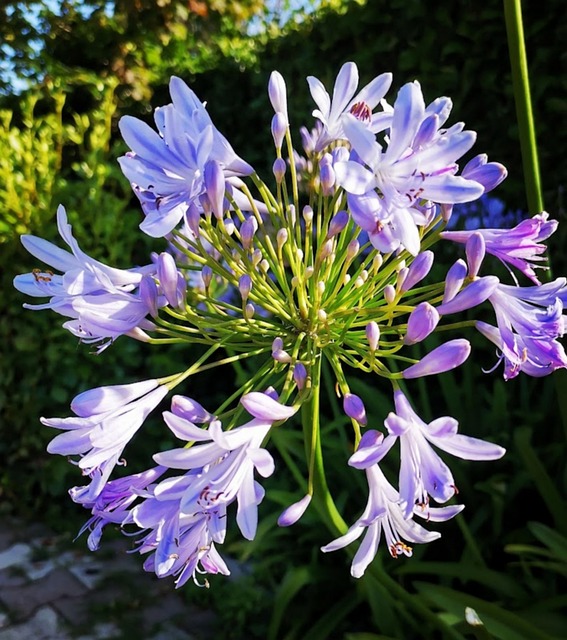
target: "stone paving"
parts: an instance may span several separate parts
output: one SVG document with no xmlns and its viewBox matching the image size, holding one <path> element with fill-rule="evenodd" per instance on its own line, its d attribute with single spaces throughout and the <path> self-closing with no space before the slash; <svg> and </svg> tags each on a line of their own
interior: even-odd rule
<svg viewBox="0 0 567 640">
<path fill-rule="evenodd" d="M 100 552 L 92 553 L 86 549 L 84 538 L 74 543 L 69 536 L 52 536 L 43 526 L 29 525 L 12 518 L 0 517 L 0 640 L 208 640 L 214 636 L 214 615 L 187 603 L 179 592 L 174 591 L 173 580 L 160 580 L 142 570 L 139 555 L 126 554 L 129 542 L 123 537 L 108 540 Z"/>
</svg>

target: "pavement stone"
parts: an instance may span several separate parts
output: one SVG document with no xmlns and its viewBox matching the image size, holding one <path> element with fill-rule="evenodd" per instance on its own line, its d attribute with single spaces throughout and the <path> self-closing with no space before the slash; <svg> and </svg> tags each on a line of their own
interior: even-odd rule
<svg viewBox="0 0 567 640">
<path fill-rule="evenodd" d="M 23 623 L 15 626 L 12 626 L 0 631 L 0 640 L 68 640 L 68 636 L 61 626 L 60 621 L 55 611 L 49 607 L 45 606 L 37 610 L 33 616 Z"/>
<path fill-rule="evenodd" d="M 40 606 L 64 597 L 77 597 L 86 593 L 86 588 L 72 576 L 69 572 L 62 568 L 57 568 L 45 577 L 22 586 L 4 590 L 0 595 L 0 599 L 9 612 L 18 620 L 28 617 Z"/>
<path fill-rule="evenodd" d="M 68 536 L 56 536 L 40 524 L 27 525 L 16 519 L 0 518 L 0 640 L 207 640 L 217 636 L 214 632 L 214 615 L 188 604 L 174 588 L 173 581 L 159 580 L 142 569 L 140 556 L 125 553 L 131 546 L 128 539 L 111 537 L 98 554 L 91 554 L 82 543 L 73 544 Z"/>
</svg>

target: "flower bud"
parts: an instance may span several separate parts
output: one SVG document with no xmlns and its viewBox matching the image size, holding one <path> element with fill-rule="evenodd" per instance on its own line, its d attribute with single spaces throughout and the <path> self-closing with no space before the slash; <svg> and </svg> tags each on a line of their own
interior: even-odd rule
<svg viewBox="0 0 567 640">
<path fill-rule="evenodd" d="M 281 337 L 276 337 L 272 344 L 272 356 L 275 361 L 282 363 L 288 363 L 291 361 L 291 357 L 283 348 L 283 341 Z"/>
<path fill-rule="evenodd" d="M 442 303 L 444 304 L 453 299 L 460 290 L 463 284 L 467 274 L 467 265 L 462 259 L 458 259 L 451 267 L 448 272 L 445 281 L 445 289 Z"/>
<path fill-rule="evenodd" d="M 311 502 L 312 495 L 307 494 L 299 501 L 289 506 L 282 512 L 277 521 L 277 524 L 282 527 L 290 526 L 296 523 L 302 516 Z"/>
<path fill-rule="evenodd" d="M 213 213 L 217 219 L 222 219 L 224 211 L 225 180 L 223 171 L 220 165 L 217 161 L 211 160 L 205 164 L 204 173 L 204 179 L 207 195 L 209 199 Z"/>
<path fill-rule="evenodd" d="M 400 290 L 401 291 L 408 274 L 408 268 L 405 266 L 398 270 L 396 280 L 396 289 Z"/>
<path fill-rule="evenodd" d="M 319 177 L 320 181 L 320 186 L 324 196 L 328 196 L 332 195 L 334 191 L 335 179 L 335 173 L 333 168 L 331 164 L 326 164 L 320 167 Z"/>
<path fill-rule="evenodd" d="M 166 252 L 162 252 L 158 257 L 157 264 L 157 276 L 164 294 L 169 304 L 175 309 L 178 305 L 178 299 L 177 295 L 178 283 L 178 279 L 179 275 L 175 261 L 172 255 Z"/>
<path fill-rule="evenodd" d="M 380 335 L 380 330 L 378 324 L 374 321 L 370 321 L 366 326 L 366 337 L 368 341 L 370 348 L 371 352 L 375 352 L 378 346 Z"/>
<path fill-rule="evenodd" d="M 282 112 L 277 112 L 272 119 L 271 126 L 271 130 L 275 145 L 277 151 L 280 151 L 285 134 L 286 134 L 287 126 L 288 125 L 286 116 Z"/>
<path fill-rule="evenodd" d="M 158 292 L 156 283 L 150 276 L 146 276 L 141 279 L 139 286 L 139 294 L 143 303 L 152 317 L 157 317 L 158 313 Z"/>
<path fill-rule="evenodd" d="M 246 302 L 247 299 L 252 288 L 252 281 L 249 275 L 247 274 L 240 277 L 238 287 L 243 301 Z"/>
<path fill-rule="evenodd" d="M 268 95 L 273 108 L 276 113 L 281 113 L 285 119 L 287 126 L 288 120 L 286 86 L 285 82 L 281 74 L 277 71 L 273 71 L 270 76 L 268 86 Z"/>
<path fill-rule="evenodd" d="M 363 402 L 360 397 L 354 394 L 348 393 L 344 396 L 343 405 L 344 412 L 347 416 L 357 421 L 360 425 L 364 426 L 367 424 L 367 420 L 365 408 Z"/>
<path fill-rule="evenodd" d="M 477 275 L 485 255 L 485 240 L 481 233 L 476 232 L 471 234 L 466 243 L 465 249 L 469 271 L 469 277 L 474 279 Z"/>
<path fill-rule="evenodd" d="M 253 216 L 251 216 L 242 223 L 240 230 L 241 241 L 243 248 L 247 250 L 251 248 L 254 236 L 257 230 L 258 226 L 257 219 Z"/>
<path fill-rule="evenodd" d="M 283 158 L 276 158 L 273 164 L 273 168 L 272 168 L 277 184 L 281 184 L 286 172 L 286 164 Z"/>
<path fill-rule="evenodd" d="M 482 304 L 493 292 L 499 284 L 499 279 L 495 276 L 485 276 L 476 280 L 469 284 L 453 298 L 448 302 L 437 307 L 437 311 L 442 315 L 460 312 Z"/>
<path fill-rule="evenodd" d="M 306 226 L 308 227 L 311 225 L 313 218 L 314 213 L 312 208 L 308 205 L 306 205 L 303 209 L 303 216 Z"/>
<path fill-rule="evenodd" d="M 465 339 L 454 339 L 438 347 L 423 357 L 420 361 L 404 370 L 402 373 L 404 379 L 413 379 L 426 376 L 439 374 L 453 369 L 461 365 L 469 356 L 471 349 L 470 343 Z"/>
<path fill-rule="evenodd" d="M 304 365 L 300 362 L 296 362 L 293 371 L 293 376 L 297 386 L 300 391 L 304 388 L 307 377 L 307 371 Z"/>
<path fill-rule="evenodd" d="M 360 249 L 360 244 L 355 238 L 348 243 L 346 254 L 347 261 L 352 261 L 357 255 Z"/>
<path fill-rule="evenodd" d="M 403 342 L 407 345 L 414 344 L 423 340 L 433 332 L 439 322 L 440 316 L 437 310 L 432 305 L 427 302 L 422 302 L 412 311 L 408 319 L 407 328 L 407 332 Z"/>
<path fill-rule="evenodd" d="M 288 233 L 286 229 L 284 228 L 280 228 L 282 229 L 279 229 L 276 235 L 278 249 L 280 252 L 283 246 L 287 241 L 288 239 Z"/>
<path fill-rule="evenodd" d="M 333 249 L 333 241 L 330 239 L 323 243 L 323 244 L 320 251 L 319 258 L 321 262 L 328 258 L 331 253 L 332 253 Z"/>
<path fill-rule="evenodd" d="M 172 397 L 171 408 L 171 412 L 178 416 L 184 418 L 190 422 L 197 423 L 206 423 L 211 421 L 214 416 L 204 409 L 204 407 L 193 399 L 180 395 L 176 395 Z"/>
<path fill-rule="evenodd" d="M 254 316 L 255 310 L 255 306 L 251 303 L 249 303 L 245 306 L 243 314 L 245 318 L 245 319 L 250 320 Z"/>
<path fill-rule="evenodd" d="M 252 255 L 252 263 L 254 267 L 257 267 L 261 261 L 263 257 L 262 251 L 259 249 L 255 249 Z"/>
<path fill-rule="evenodd" d="M 195 237 L 199 237 L 200 232 L 199 227 L 201 215 L 196 205 L 192 201 L 186 213 L 186 218 L 187 224 Z"/>
<path fill-rule="evenodd" d="M 416 257 L 408 268 L 407 275 L 400 290 L 404 292 L 408 291 L 427 276 L 432 266 L 434 258 L 434 255 L 432 251 L 427 250 L 422 252 Z"/>
<path fill-rule="evenodd" d="M 228 218 L 224 220 L 224 229 L 225 233 L 229 236 L 232 236 L 235 230 L 235 225 L 232 219 Z"/>
<path fill-rule="evenodd" d="M 396 291 L 394 286 L 390 284 L 389 284 L 384 287 L 384 297 L 387 304 L 391 304 L 394 302 L 396 295 Z"/>
<path fill-rule="evenodd" d="M 207 289 L 208 289 L 212 280 L 213 274 L 212 268 L 208 265 L 204 265 L 201 272 L 201 276 L 206 290 Z"/>
<path fill-rule="evenodd" d="M 345 228 L 348 223 L 349 219 L 348 212 L 342 210 L 335 214 L 330 221 L 329 225 L 329 229 L 326 237 L 329 239 L 333 237 L 339 233 Z"/>
</svg>

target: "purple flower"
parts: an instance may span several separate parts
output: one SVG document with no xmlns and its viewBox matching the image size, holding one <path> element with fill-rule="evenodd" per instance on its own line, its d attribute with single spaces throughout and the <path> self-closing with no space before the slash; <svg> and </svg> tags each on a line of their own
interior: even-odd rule
<svg viewBox="0 0 567 640">
<path fill-rule="evenodd" d="M 334 86 L 332 100 L 321 82 L 311 75 L 307 79 L 311 94 L 318 108 L 312 114 L 322 123 L 323 128 L 314 144 L 314 151 L 322 151 L 329 143 L 345 138 L 342 123 L 342 116 L 347 113 L 351 114 L 372 131 L 376 132 L 384 130 L 389 124 L 390 115 L 386 113 L 373 115 L 373 111 L 385 95 L 391 85 L 392 79 L 392 73 L 384 73 L 374 79 L 355 95 L 359 79 L 357 65 L 352 62 L 347 62 L 341 67 Z"/>
<path fill-rule="evenodd" d="M 189 476 L 178 478 L 170 478 L 156 485 L 151 493 L 139 504 L 132 508 L 128 519 L 124 524 L 135 524 L 143 530 L 143 535 L 136 542 L 138 546 L 137 551 L 141 554 L 150 554 L 144 563 L 144 570 L 154 572 L 160 578 L 173 575 L 177 576 L 176 587 L 179 588 L 191 578 L 198 585 L 198 576 L 206 573 L 229 575 L 230 571 L 215 547 L 215 543 L 220 544 L 224 541 L 226 530 L 226 506 L 223 502 L 213 507 L 204 507 L 193 513 L 184 513 L 180 507 L 178 483 L 185 484 L 190 480 Z M 209 585 L 205 578 L 205 586 Z"/>
<path fill-rule="evenodd" d="M 376 555 L 382 534 L 384 535 L 389 552 L 395 559 L 401 555 L 412 556 L 412 550 L 405 541 L 413 543 L 428 543 L 441 537 L 438 532 L 428 531 L 414 522 L 412 518 L 406 518 L 399 503 L 400 497 L 398 493 L 385 477 L 378 465 L 375 464 L 365 469 L 369 487 L 369 495 L 366 507 L 358 520 L 350 527 L 346 533 L 323 547 L 322 552 L 331 552 L 349 545 L 365 533 L 363 540 L 354 557 L 351 568 L 351 575 L 356 578 L 360 578 Z M 432 508 L 425 517 L 430 521 L 443 521 L 452 517 L 462 510 L 462 504 L 438 509 Z M 414 514 L 423 516 L 417 508 Z"/>
<path fill-rule="evenodd" d="M 154 111 L 158 133 L 137 118 L 125 116 L 120 120 L 120 129 L 125 141 L 132 151 L 119 159 L 122 170 L 133 186 L 146 216 L 139 228 L 152 237 L 162 237 L 172 231 L 180 222 L 191 204 L 196 204 L 207 191 L 207 182 L 205 174 L 210 163 L 222 172 L 221 179 L 251 174 L 253 170 L 249 165 L 237 156 L 228 142 L 214 126 L 204 106 L 182 80 L 173 76 L 169 84 L 173 103 Z M 215 194 L 219 191 L 217 174 L 215 182 Z"/>
<path fill-rule="evenodd" d="M 82 494 L 81 502 L 94 502 L 103 489 L 114 467 L 118 463 L 124 448 L 143 423 L 149 414 L 167 394 L 169 389 L 164 385 L 159 385 L 157 379 L 129 384 L 95 388 L 78 395 L 70 405 L 77 416 L 66 418 L 41 418 L 41 422 L 48 426 L 64 430 L 49 443 L 47 450 L 51 453 L 69 456 L 80 455 L 78 465 L 91 479 L 91 483 Z"/>
<path fill-rule="evenodd" d="M 86 343 L 104 342 L 102 349 L 122 334 L 136 336 L 137 329 L 151 329 L 154 325 L 144 318 L 152 311 L 152 306 L 138 291 L 143 278 L 156 273 L 155 265 L 125 270 L 109 267 L 82 252 L 73 236 L 64 208 L 60 206 L 57 212 L 57 222 L 60 235 L 70 248 L 70 252 L 36 236 L 22 235 L 22 243 L 32 255 L 64 274 L 58 275 L 49 270 L 42 271 L 35 269 L 30 273 L 17 276 L 14 280 L 15 289 L 34 297 L 50 297 L 49 302 L 35 305 L 24 304 L 25 308 L 35 310 L 50 309 L 73 320 L 62 325 Z M 162 306 L 166 301 L 161 299 L 157 302 Z"/>
<path fill-rule="evenodd" d="M 458 423 L 455 419 L 448 417 L 439 418 L 427 424 L 414 412 L 409 402 L 401 390 L 396 390 L 394 396 L 396 412 L 388 415 L 384 423 L 388 430 L 389 434 L 384 443 L 379 443 L 377 447 L 391 446 L 390 439 L 400 439 L 400 464 L 399 487 L 401 504 L 405 518 L 409 518 L 416 505 L 427 513 L 430 495 L 436 502 L 444 503 L 456 493 L 454 480 L 450 470 L 440 457 L 436 454 L 431 445 L 460 458 L 471 460 L 493 460 L 502 457 L 506 451 L 501 447 L 475 438 L 457 434 Z"/>
<path fill-rule="evenodd" d="M 416 226 L 426 224 L 431 216 L 422 210 L 421 202 L 428 201 L 438 204 L 451 204 L 471 201 L 481 196 L 485 189 L 479 182 L 456 175 L 458 167 L 456 160 L 469 150 L 474 143 L 477 134 L 471 131 L 463 131 L 461 123 L 445 130 L 441 128 L 450 113 L 450 100 L 442 98 L 426 107 L 419 83 L 413 82 L 402 86 L 394 105 L 386 150 L 376 141 L 373 133 L 351 115 L 344 116 L 342 122 L 345 133 L 357 156 L 346 162 L 337 162 L 334 167 L 337 181 L 350 195 L 349 203 L 356 221 L 369 235 L 371 242 L 381 251 L 391 251 L 401 245 L 415 256 L 419 250 L 419 236 Z M 359 221 L 364 218 L 364 225 Z"/>
<path fill-rule="evenodd" d="M 445 231 L 440 234 L 442 238 L 465 244 L 473 233 L 479 233 L 484 237 L 486 252 L 495 256 L 503 262 L 514 266 L 535 283 L 540 284 L 534 270 L 536 268 L 548 268 L 537 263 L 546 261 L 542 254 L 546 251 L 546 245 L 540 244 L 554 233 L 559 223 L 555 220 L 548 220 L 548 214 L 544 212 L 521 222 L 515 227 L 511 229 L 479 229 L 475 231 Z"/>
<path fill-rule="evenodd" d="M 241 402 L 254 419 L 241 426 L 226 432 L 222 430 L 220 420 L 211 420 L 208 431 L 203 430 L 181 416 L 168 412 L 164 413 L 165 422 L 177 437 L 199 443 L 189 448 L 180 448 L 156 454 L 153 459 L 159 464 L 176 469 L 197 470 L 179 502 L 183 513 L 197 513 L 205 494 L 208 501 L 217 505 L 221 502 L 227 505 L 236 500 L 238 504 L 237 523 L 244 537 L 248 539 L 254 539 L 257 525 L 257 506 L 263 497 L 263 490 L 254 479 L 255 470 L 263 477 L 269 477 L 274 471 L 273 457 L 261 445 L 274 422 L 286 419 L 295 413 L 295 408 L 285 406 L 266 394 L 254 392 L 242 397 Z"/>
<path fill-rule="evenodd" d="M 563 306 L 567 295 L 566 278 L 559 278 L 551 282 L 538 286 L 520 287 L 500 284 L 488 298 L 496 313 L 497 327 L 480 321 L 476 322 L 476 328 L 499 348 L 501 354 L 499 360 L 504 362 L 504 379 L 507 380 L 515 377 L 522 371 L 528 375 L 538 377 L 545 376 L 557 369 L 567 367 L 567 358 L 563 346 L 556 340 L 564 334 Z"/>
<path fill-rule="evenodd" d="M 168 469 L 158 466 L 143 472 L 109 481 L 94 500 L 90 499 L 88 486 L 74 487 L 69 492 L 73 501 L 91 509 L 92 516 L 81 529 L 77 537 L 81 535 L 86 531 L 90 531 L 87 543 L 90 550 L 94 551 L 99 548 L 100 540 L 105 526 L 110 523 L 121 524 L 130 518 L 129 509 L 135 501 L 145 494 L 147 488 L 158 479 Z"/>
</svg>

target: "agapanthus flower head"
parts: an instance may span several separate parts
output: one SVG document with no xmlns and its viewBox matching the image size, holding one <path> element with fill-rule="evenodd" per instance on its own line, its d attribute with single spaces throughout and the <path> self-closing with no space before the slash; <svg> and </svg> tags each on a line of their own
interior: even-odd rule
<svg viewBox="0 0 567 640">
<path fill-rule="evenodd" d="M 543 242 L 557 227 L 544 213 L 509 230 L 485 229 L 443 232 L 454 205 L 474 201 L 501 182 L 506 170 L 480 153 L 459 170 L 460 159 L 471 150 L 477 135 L 459 122 L 448 126 L 453 103 L 445 96 L 426 104 L 418 81 L 403 85 L 390 105 L 385 98 L 393 76 L 384 72 L 359 91 L 357 66 L 347 62 L 339 71 L 331 97 L 317 78 L 307 78 L 317 108 L 315 128 L 301 128 L 305 159 L 293 151 L 285 79 L 276 71 L 270 77 L 267 93 L 275 113 L 266 118 L 274 171 L 263 181 L 219 133 L 199 98 L 177 77 L 170 81 L 171 104 L 155 110 L 156 130 L 134 118 L 124 116 L 119 126 L 131 151 L 119 160 L 143 207 L 142 231 L 163 241 L 146 267 L 118 270 L 91 259 L 79 249 L 61 208 L 58 224 L 70 253 L 31 235 L 22 241 L 34 256 L 62 274 L 36 270 L 14 282 L 22 292 L 51 298 L 44 306 L 70 318 L 69 329 L 85 341 L 108 342 L 123 334 L 166 348 L 171 343 L 196 345 L 195 360 L 165 378 L 102 387 L 79 394 L 72 403 L 73 417 L 43 419 L 44 424 L 62 431 L 49 445 L 49 452 L 70 456 L 91 482 L 72 490 L 72 499 L 90 509 L 88 544 L 95 549 L 108 522 L 119 525 L 136 538 L 136 550 L 145 557 L 144 568 L 160 577 L 175 576 L 177 587 L 191 580 L 203 585 L 202 574 L 229 574 L 229 567 L 218 552 L 234 512 L 241 535 L 249 541 L 256 536 L 265 489 L 260 482 L 277 472 L 271 447 L 289 441 L 279 433 L 295 429 L 291 418 L 302 416 L 306 460 L 302 466 L 283 451 L 280 459 L 292 465 L 300 499 L 289 498 L 277 524 L 303 526 L 301 518 L 313 501 L 313 514 L 333 508 L 322 457 L 339 450 L 324 442 L 341 428 L 337 443 L 352 443 L 340 462 L 365 471 L 370 491 L 362 516 L 322 550 L 333 551 L 363 537 L 353 562 L 352 575 L 360 578 L 374 558 L 382 537 L 392 557 L 411 556 L 411 544 L 433 541 L 440 535 L 414 522 L 416 516 L 433 523 L 455 516 L 463 506 L 446 504 L 456 493 L 453 475 L 437 450 L 469 460 L 495 460 L 505 453 L 500 446 L 457 433 L 457 419 L 447 416 L 425 423 L 407 398 L 413 380 L 447 373 L 466 363 L 472 347 L 464 332 L 474 326 L 470 317 L 483 305 L 496 311 L 496 326 L 476 320 L 476 328 L 497 346 L 507 380 L 521 372 L 541 376 L 567 364 L 567 357 L 559 341 L 564 331 L 565 278 L 540 286 L 533 272 L 543 255 Z M 133 435 L 168 393 L 179 386 L 163 421 L 181 445 L 152 455 L 158 467 L 120 479 L 112 475 Z M 538 287 L 510 286 L 489 272 L 485 253 L 495 255 L 532 278 Z M 351 372 L 370 374 L 374 385 L 394 388 L 394 411 L 377 416 L 375 404 Z M 465 244 L 466 257 L 446 268 L 434 250 L 439 237 Z M 323 388 L 341 397 L 344 415 L 321 429 Z M 196 394 L 205 371 L 216 390 L 204 398 L 184 396 L 183 384 Z M 389 483 L 379 465 L 399 456 L 397 487 Z M 221 367 L 236 365 L 237 376 L 215 374 Z M 336 510 L 330 520 L 341 530 Z"/>
</svg>

